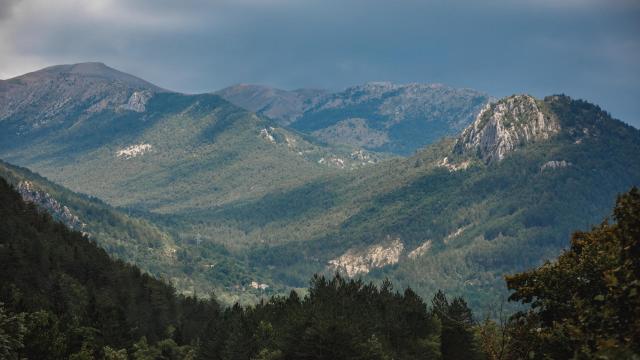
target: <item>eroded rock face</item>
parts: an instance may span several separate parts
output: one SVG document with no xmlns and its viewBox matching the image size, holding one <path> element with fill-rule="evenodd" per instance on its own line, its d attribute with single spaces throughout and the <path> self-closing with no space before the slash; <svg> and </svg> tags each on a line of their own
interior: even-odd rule
<svg viewBox="0 0 640 360">
<path fill-rule="evenodd" d="M 458 228 L 457 230 L 452 233 L 448 234 L 444 239 L 443 237 L 443 242 L 446 244 L 450 243 L 453 240 L 459 237 L 465 231 L 471 226 L 471 224 L 466 226 Z"/>
<path fill-rule="evenodd" d="M 375 268 L 379 268 L 397 263 L 404 250 L 404 245 L 399 238 L 392 240 L 388 238 L 389 242 L 385 244 L 373 245 L 367 248 L 360 250 L 350 250 L 336 259 L 330 260 L 328 266 L 330 270 L 343 272 L 349 277 L 354 277 L 358 275 L 363 275 L 368 273 Z"/>
<path fill-rule="evenodd" d="M 127 104 L 123 105 L 123 109 L 138 112 L 144 112 L 146 109 L 146 105 L 148 101 L 153 95 L 150 91 L 145 90 L 143 91 L 135 91 L 130 97 Z"/>
<path fill-rule="evenodd" d="M 116 154 L 118 158 L 125 159 L 130 159 L 144 154 L 152 149 L 152 144 L 136 144 L 120 150 L 118 150 Z"/>
<path fill-rule="evenodd" d="M 560 125 L 558 119 L 552 114 L 544 110 L 542 103 L 528 95 L 516 95 L 502 99 L 495 103 L 487 105 L 479 114 L 471 125 L 465 129 L 455 145 L 454 152 L 459 153 L 475 154 L 488 163 L 502 160 L 507 154 L 528 143 L 549 139 L 560 131 Z"/>
<path fill-rule="evenodd" d="M 342 169 L 346 168 L 345 167 L 345 163 L 344 159 L 338 157 L 332 156 L 334 157 L 324 158 L 324 157 L 318 160 L 319 165 L 320 164 L 324 164 Z"/>
<path fill-rule="evenodd" d="M 359 149 L 351 152 L 350 156 L 352 160 L 359 161 L 361 161 L 363 165 L 368 164 L 366 163 L 373 164 L 377 163 L 376 159 L 372 157 L 370 153 L 365 151 L 361 149 Z"/>
<path fill-rule="evenodd" d="M 466 170 L 471 164 L 472 163 L 468 160 L 461 161 L 460 163 L 453 163 L 449 161 L 448 157 L 444 157 L 438 164 L 438 166 L 446 168 L 451 172 Z"/>
<path fill-rule="evenodd" d="M 270 127 L 265 127 L 260 130 L 258 135 L 262 141 L 274 146 L 285 146 L 289 151 L 293 152 L 307 160 L 315 162 L 318 164 L 338 169 L 349 170 L 377 163 L 379 159 L 378 156 L 362 149 L 355 150 L 348 154 L 344 154 L 339 155 L 335 153 L 327 151 L 320 151 L 307 143 L 296 138 L 289 132 L 282 128 Z"/>
<path fill-rule="evenodd" d="M 68 227 L 74 230 L 83 231 L 86 225 L 75 215 L 71 211 L 68 207 L 59 202 L 49 194 L 36 188 L 30 181 L 22 181 L 18 184 L 17 189 L 24 201 L 33 203 L 40 208 L 46 211 L 55 219 L 62 222 Z"/>
<path fill-rule="evenodd" d="M 268 129 L 266 128 L 262 128 L 264 129 L 260 130 L 260 137 L 266 141 L 272 144 L 276 144 L 276 141 L 273 135 L 274 129 L 273 127 L 269 127 Z"/>
<path fill-rule="evenodd" d="M 549 161 L 542 165 L 540 169 L 541 171 L 550 170 L 572 166 L 572 164 L 571 163 L 564 160 L 557 161 L 555 160 L 551 160 L 553 161 Z"/>
<path fill-rule="evenodd" d="M 432 245 L 432 241 L 430 240 L 426 240 L 426 241 L 408 254 L 408 258 L 413 259 L 415 259 L 422 256 L 427 253 L 430 249 Z"/>
</svg>

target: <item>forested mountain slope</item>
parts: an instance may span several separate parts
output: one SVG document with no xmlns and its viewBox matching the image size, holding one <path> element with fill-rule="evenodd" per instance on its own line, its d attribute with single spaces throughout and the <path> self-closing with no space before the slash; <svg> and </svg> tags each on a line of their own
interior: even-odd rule
<svg viewBox="0 0 640 360">
<path fill-rule="evenodd" d="M 234 265 L 221 262 L 204 273 L 213 283 L 223 274 L 238 274 L 235 281 L 224 284 L 232 289 L 255 280 L 273 286 L 304 286 L 307 275 L 320 271 L 331 273 L 337 270 L 349 276 L 364 276 L 371 279 L 391 278 L 401 285 L 415 287 L 419 294 L 428 296 L 440 288 L 456 294 L 465 294 L 474 307 L 481 307 L 501 297 L 503 274 L 531 267 L 557 255 L 566 245 L 569 232 L 576 227 L 589 227 L 606 214 L 615 195 L 640 182 L 640 131 L 613 119 L 595 105 L 563 96 L 553 96 L 540 100 L 522 94 L 503 99 L 487 107 L 471 126 L 456 139 L 445 139 L 410 158 L 385 161 L 375 166 L 328 176 L 292 189 L 271 193 L 259 199 L 226 204 L 211 210 L 178 212 L 153 218 L 159 223 L 168 225 L 187 239 L 200 239 L 205 243 L 222 244 L 236 258 L 246 259 L 245 264 L 259 277 L 251 279 Z M 195 245 L 186 248 L 182 261 L 196 268 L 207 260 Z"/>
<path fill-rule="evenodd" d="M 217 314 L 218 308 L 214 302 L 205 303 L 176 296 L 173 288 L 165 283 L 141 272 L 135 266 L 112 260 L 106 252 L 79 232 L 67 229 L 65 225 L 54 221 L 46 212 L 39 211 L 34 205 L 24 202 L 19 195 L 4 179 L 0 179 L 0 304 L 2 358 L 61 359 L 77 355 L 76 359 L 102 358 L 115 349 L 132 348 L 135 341 L 141 348 L 162 341 L 162 350 L 184 359 L 190 353 L 195 354 L 192 348 L 178 346 L 174 340 L 187 345 L 195 341 L 197 337 Z M 18 316 L 6 316 L 5 309 Z M 198 312 L 198 318 L 189 315 Z"/>
<path fill-rule="evenodd" d="M 151 261 L 159 261 L 164 248 L 172 246 L 171 239 L 165 231 L 145 220 L 134 217 L 117 210 L 96 198 L 74 193 L 63 187 L 55 184 L 40 176 L 26 169 L 11 165 L 0 161 L 0 176 L 17 190 L 25 201 L 35 204 L 42 210 L 47 212 L 56 220 L 60 221 L 73 230 L 79 231 L 96 241 L 110 253 L 130 262 L 144 262 L 149 261 L 137 257 L 134 250 L 138 248 L 149 250 L 148 253 L 157 252 L 157 258 Z"/>
<path fill-rule="evenodd" d="M 2 82 L 2 108 L 8 110 L 0 114 L 0 157 L 11 163 L 27 167 L 72 190 L 96 196 L 112 204 L 164 213 L 179 209 L 200 209 L 241 199 L 255 198 L 276 190 L 300 185 L 319 176 L 374 163 L 377 159 L 376 155 L 348 148 L 326 147 L 301 134 L 275 126 L 269 121 L 235 106 L 215 94 L 190 95 L 168 92 L 100 64 L 78 64 L 49 68 Z"/>
<path fill-rule="evenodd" d="M 219 300 L 227 305 L 239 300 L 245 303 L 254 303 L 260 295 L 285 291 L 284 287 L 274 287 L 266 292 L 260 289 L 250 292 L 239 292 L 229 288 L 225 288 L 224 284 L 236 283 L 239 275 L 250 281 L 258 278 L 254 270 L 249 267 L 244 259 L 233 256 L 223 245 L 185 236 L 170 226 L 162 226 L 135 212 L 115 208 L 94 197 L 75 193 L 28 170 L 0 161 L 0 177 L 16 189 L 24 201 L 36 205 L 40 211 L 46 212 L 69 228 L 80 232 L 93 241 L 115 258 L 137 266 L 143 271 L 155 277 L 167 280 L 181 293 L 191 295 L 198 294 L 206 296 L 215 291 Z M 203 261 L 198 265 L 182 262 L 187 248 L 197 248 L 202 253 Z M 214 280 L 207 271 L 212 265 L 222 263 L 237 270 L 232 273 L 218 273 Z"/>
<path fill-rule="evenodd" d="M 94 62 L 69 65 L 56 65 L 7 80 L 0 80 L 0 119 L 9 123 L 3 125 L 20 134 L 37 133 L 45 133 L 65 126 L 107 108 L 130 109 L 136 111 L 143 110 L 145 102 L 151 94 L 166 91 L 148 82 L 133 76 Z M 3 141 L 9 139 L 10 133 L 4 133 Z"/>
<path fill-rule="evenodd" d="M 294 128 L 306 132 L 332 143 L 345 143 L 364 147 L 369 150 L 388 152 L 403 155 L 412 155 L 417 150 L 446 136 L 454 136 L 472 121 L 478 112 L 491 99 L 488 95 L 469 89 L 458 89 L 440 84 L 396 84 L 388 82 L 373 82 L 348 88 L 344 91 L 327 96 L 306 111 L 301 118 L 290 125 Z"/>
<path fill-rule="evenodd" d="M 94 113 L 86 110 L 64 117 L 59 126 L 31 122 L 29 113 L 19 111 L 0 119 L 0 126 L 9 140 L 0 143 L 0 156 L 28 167 L 73 190 L 100 197 L 111 205 L 120 206 L 153 235 L 122 237 L 106 231 L 105 248 L 155 274 L 169 274 L 179 289 L 205 294 L 215 287 L 229 300 L 255 299 L 263 294 L 305 286 L 309 276 L 317 272 L 341 272 L 347 276 L 380 280 L 387 277 L 428 297 L 440 288 L 455 294 L 466 294 L 476 309 L 494 300 L 503 288 L 502 275 L 534 266 L 560 253 L 571 229 L 595 224 L 610 209 L 614 195 L 640 183 L 640 131 L 614 119 L 597 106 L 562 95 L 538 99 L 525 95 L 510 96 L 483 107 L 470 125 L 454 139 L 445 138 L 410 157 L 378 161 L 375 153 L 325 146 L 300 133 L 276 126 L 269 120 L 243 110 L 214 95 L 186 95 L 151 89 L 148 97 L 138 96 L 129 88 L 134 106 L 112 103 Z M 388 84 L 371 84 L 372 92 L 383 94 L 396 88 Z M 16 124 L 23 124 L 22 131 L 11 132 Z M 91 223 L 78 214 L 79 222 Z"/>
<path fill-rule="evenodd" d="M 80 232 L 70 230 L 22 199 L 20 194 L 0 178 L 0 350 L 2 359 L 167 359 L 171 360 L 216 359 L 431 359 L 531 359 L 581 357 L 633 358 L 638 351 L 637 262 L 640 195 L 637 188 L 618 196 L 611 223 L 606 221 L 589 232 L 574 232 L 570 249 L 554 261 L 531 271 L 507 277 L 507 283 L 514 292 L 510 299 L 535 304 L 533 308 L 497 323 L 488 318 L 478 323 L 464 299 L 457 297 L 450 300 L 440 290 L 434 295 L 429 307 L 410 287 L 399 293 L 388 280 L 377 286 L 337 275 L 330 279 L 315 275 L 304 298 L 294 291 L 287 296 L 272 297 L 254 306 L 221 308 L 213 298 L 205 301 L 175 295 L 170 286 L 140 272 L 136 267 L 115 261 Z"/>
<path fill-rule="evenodd" d="M 487 303 L 501 287 L 503 274 L 531 267 L 558 254 L 564 248 L 571 229 L 597 223 L 607 212 L 615 195 L 640 182 L 640 131 L 613 119 L 596 106 L 560 95 L 539 100 L 526 96 L 513 96 L 488 107 L 484 115 L 477 118 L 470 128 L 486 129 L 476 136 L 467 131 L 456 140 L 446 140 L 406 160 L 391 160 L 366 171 L 361 171 L 330 180 L 324 186 L 329 192 L 310 193 L 312 204 L 315 197 L 334 200 L 325 212 L 343 214 L 334 224 L 325 224 L 325 234 L 300 237 L 305 241 L 254 248 L 251 257 L 254 263 L 273 268 L 273 277 L 294 284 L 303 280 L 296 275 L 324 269 L 329 272 L 337 269 L 353 276 L 367 276 L 378 279 L 390 277 L 403 285 L 412 285 L 422 294 L 429 294 L 440 288 L 456 293 L 465 293 L 475 306 Z M 263 214 L 273 213 L 278 203 L 265 198 L 253 206 Z M 252 226 L 266 228 L 270 226 L 268 218 L 263 226 L 253 217 Z M 304 207 L 297 210 L 313 213 Z"/>
<path fill-rule="evenodd" d="M 176 295 L 170 285 L 140 272 L 138 268 L 110 258 L 106 252 L 79 232 L 71 230 L 24 200 L 4 179 L 0 179 L 0 347 L 2 359 L 165 359 L 172 360 L 215 359 L 345 359 L 350 358 L 383 359 L 388 358 L 413 359 L 419 356 L 437 360 L 443 354 L 453 353 L 475 358 L 480 356 L 480 349 L 473 336 L 472 315 L 463 299 L 455 298 L 451 303 L 440 293 L 430 307 L 410 289 L 397 293 L 388 281 L 379 288 L 361 281 L 349 281 L 339 276 L 329 280 L 322 277 L 313 277 L 307 296 L 302 297 L 293 291 L 286 297 L 274 297 L 253 307 L 243 308 L 239 306 L 220 308 L 215 299 L 203 300 Z M 446 321 L 454 315 L 459 322 Z"/>
</svg>

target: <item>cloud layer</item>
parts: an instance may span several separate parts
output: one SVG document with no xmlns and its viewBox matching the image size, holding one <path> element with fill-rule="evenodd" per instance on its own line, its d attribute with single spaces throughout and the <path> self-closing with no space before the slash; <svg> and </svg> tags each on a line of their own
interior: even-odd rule
<svg viewBox="0 0 640 360">
<path fill-rule="evenodd" d="M 633 0 L 422 0 L 385 1 L 377 0 L 142 0 L 0 0 L 0 78 L 6 78 L 53 64 L 87 61 L 101 61 L 171 89 L 188 92 L 211 91 L 237 82 L 265 83 L 286 88 L 317 87 L 336 89 L 370 80 L 389 80 L 401 82 L 439 82 L 486 91 L 497 96 L 526 92 L 539 96 L 560 92 L 596 102 L 623 120 L 640 127 L 640 37 L 640 2 Z"/>
</svg>

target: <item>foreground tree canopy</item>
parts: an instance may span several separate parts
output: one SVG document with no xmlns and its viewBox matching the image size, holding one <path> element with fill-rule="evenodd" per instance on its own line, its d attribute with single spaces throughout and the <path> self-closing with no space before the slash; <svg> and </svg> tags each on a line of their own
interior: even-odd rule
<svg viewBox="0 0 640 360">
<path fill-rule="evenodd" d="M 625 358 L 640 354 L 640 192 L 636 187 L 629 192 L 618 197 L 613 214 L 614 223 L 605 222 L 588 232 L 577 232 L 572 236 L 570 249 L 563 253 L 556 261 L 547 263 L 534 270 L 506 277 L 507 286 L 514 291 L 510 299 L 532 305 L 530 310 L 516 315 L 513 320 L 521 344 L 526 344 L 526 352 L 537 357 L 549 356 L 553 358 L 592 357 Z"/>
<path fill-rule="evenodd" d="M 478 324 L 463 298 L 449 298 L 439 291 L 428 304 L 410 289 L 399 292 L 387 280 L 378 286 L 358 280 L 348 280 L 337 274 L 331 279 L 315 275 L 305 296 L 292 291 L 288 296 L 271 298 L 251 307 L 221 307 L 213 296 L 207 300 L 177 295 L 172 287 L 141 272 L 135 267 L 112 259 L 92 241 L 54 221 L 21 198 L 4 180 L 0 179 L 0 352 L 1 359 L 364 359 L 462 359 L 587 358 L 599 355 L 623 359 L 639 353 L 639 294 L 640 193 L 636 188 L 619 197 L 614 213 L 614 223 L 605 222 L 590 232 L 574 234 L 570 248 L 555 261 L 528 272 L 507 277 L 508 287 L 514 291 L 510 299 L 532 305 L 530 309 L 500 323 L 490 319 Z"/>
</svg>

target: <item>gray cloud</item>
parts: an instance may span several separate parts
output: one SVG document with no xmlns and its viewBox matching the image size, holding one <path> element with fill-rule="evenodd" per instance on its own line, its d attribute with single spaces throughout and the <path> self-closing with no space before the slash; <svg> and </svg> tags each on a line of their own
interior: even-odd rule
<svg viewBox="0 0 640 360">
<path fill-rule="evenodd" d="M 472 0 L 406 0 L 393 2 L 378 0 L 184 0 L 179 2 L 167 0 L 57 0 L 24 0 L 17 2 L 0 0 L 0 16 L 6 16 L 0 23 L 0 79 L 48 65 L 92 60 L 101 61 L 169 88 L 189 92 L 209 91 L 238 82 L 266 83 L 286 88 L 313 86 L 337 89 L 368 80 L 390 80 L 402 82 L 438 82 L 483 90 L 497 96 L 526 91 L 538 96 L 560 92 L 594 101 L 625 121 L 640 126 L 640 55 L 640 2 L 632 0 L 490 0 L 483 2 Z"/>
<path fill-rule="evenodd" d="M 0 21 L 10 16 L 11 13 L 15 4 L 21 0 L 0 0 Z"/>
</svg>

